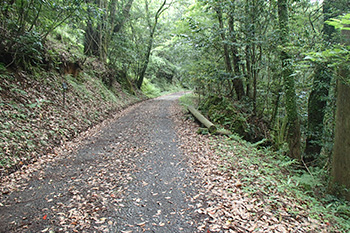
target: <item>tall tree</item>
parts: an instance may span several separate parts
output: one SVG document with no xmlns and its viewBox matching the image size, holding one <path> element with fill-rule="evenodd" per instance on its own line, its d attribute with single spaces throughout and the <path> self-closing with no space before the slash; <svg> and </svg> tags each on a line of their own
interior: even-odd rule
<svg viewBox="0 0 350 233">
<path fill-rule="evenodd" d="M 235 14 L 235 1 L 233 0 L 231 0 L 230 4 L 228 25 L 229 25 L 229 29 L 231 44 L 231 52 L 233 61 L 233 65 L 235 74 L 239 79 L 241 75 L 240 63 L 240 59 L 238 50 L 237 45 L 236 32 L 234 24 L 235 20 L 234 16 Z"/>
<path fill-rule="evenodd" d="M 148 0 L 145 0 L 145 6 L 147 21 L 149 29 L 149 35 L 147 47 L 145 57 L 140 71 L 138 75 L 137 83 L 137 87 L 140 89 L 143 83 L 143 82 L 149 62 L 152 48 L 153 46 L 155 33 L 159 19 L 162 13 L 169 8 L 171 4 L 167 5 L 167 0 L 164 0 L 161 4 L 156 13 L 154 17 L 154 21 L 152 21 L 151 17 L 151 13 L 149 8 L 149 4 Z"/>
<path fill-rule="evenodd" d="M 287 117 L 288 121 L 287 135 L 287 139 L 289 147 L 289 153 L 291 157 L 299 160 L 301 159 L 300 142 L 301 138 L 300 133 L 300 126 L 297 108 L 296 101 L 295 84 L 291 62 L 291 58 L 286 49 L 288 42 L 289 29 L 288 20 L 288 9 L 287 0 L 278 0 L 278 13 L 279 19 L 280 41 L 283 48 L 280 53 L 282 64 L 282 71 L 281 73 L 284 84 L 286 108 Z"/>
<path fill-rule="evenodd" d="M 245 2 L 243 19 L 242 25 L 244 36 L 245 53 L 246 83 L 246 94 L 251 98 L 253 105 L 253 114 L 256 115 L 258 90 L 257 90 L 259 74 L 261 69 L 262 63 L 262 46 L 264 39 L 264 35 L 266 31 L 267 22 L 269 21 L 266 13 L 266 9 L 268 6 L 268 2 L 261 0 L 250 0 Z"/>
<path fill-rule="evenodd" d="M 235 46 L 233 45 L 235 40 L 234 37 L 234 22 L 233 13 L 234 13 L 233 4 L 235 3 L 231 2 L 229 3 L 231 6 L 228 23 L 230 35 L 229 35 L 228 39 L 231 40 L 231 46 L 229 46 L 227 41 L 226 30 L 224 26 L 223 12 L 222 7 L 223 2 L 219 2 L 214 5 L 214 9 L 219 23 L 219 30 L 220 36 L 222 40 L 222 45 L 225 65 L 226 71 L 232 78 L 228 79 L 227 81 L 230 91 L 232 88 L 232 84 L 235 91 L 238 100 L 242 99 L 245 95 L 245 93 L 242 79 L 240 77 L 238 52 Z M 231 51 L 232 58 L 231 60 L 230 52 Z M 233 69 L 232 67 L 233 64 Z"/>
<path fill-rule="evenodd" d="M 219 24 L 220 34 L 222 41 L 223 47 L 224 59 L 226 71 L 229 75 L 232 75 L 233 72 L 231 60 L 229 53 L 229 49 L 228 45 L 226 41 L 226 37 L 225 32 L 223 18 L 221 3 L 220 2 L 214 6 L 214 9 L 216 13 Z M 232 89 L 230 79 L 227 79 L 230 91 Z M 240 99 L 241 97 L 239 93 L 237 93 L 237 98 Z"/>
<path fill-rule="evenodd" d="M 306 142 L 305 153 L 303 159 L 306 164 L 311 165 L 317 165 L 315 162 L 319 156 L 322 148 L 323 142 L 323 137 L 324 125 L 323 121 L 324 119 L 327 102 L 327 98 L 329 93 L 330 84 L 332 77 L 331 71 L 329 69 L 326 62 L 316 62 L 313 76 L 314 78 L 313 85 L 308 101 L 308 116 L 307 137 Z"/>
<path fill-rule="evenodd" d="M 335 136 L 334 147 L 332 165 L 332 169 L 331 174 L 333 179 L 331 185 L 334 190 L 332 191 L 338 191 L 336 186 L 340 185 L 344 186 L 348 191 L 350 188 L 350 143 L 350 95 L 349 72 L 349 68 L 348 64 L 342 64 L 340 71 L 341 78 L 338 82 L 337 95 L 337 104 L 336 117 Z M 343 25 L 347 27 L 342 32 L 342 41 L 345 46 L 350 46 L 350 25 Z M 350 192 L 341 190 L 341 194 L 348 200 L 350 200 Z M 350 13 L 347 18 L 350 19 Z"/>
<path fill-rule="evenodd" d="M 350 148 L 350 90 L 350 86 L 342 81 L 338 81 L 337 107 L 336 114 L 336 121 L 335 134 L 334 149 L 332 167 L 333 188 L 337 191 L 337 185 L 343 185 L 349 189 L 350 187 Z M 345 192 L 347 193 L 341 193 L 350 201 L 350 192 Z M 347 74 L 344 70 L 343 75 Z"/>
<path fill-rule="evenodd" d="M 313 85 L 308 102 L 308 117 L 307 134 L 305 151 L 303 160 L 309 165 L 318 165 L 315 162 L 318 158 L 322 148 L 323 142 L 324 124 L 323 122 L 327 103 L 327 99 L 329 92 L 330 84 L 332 77 L 332 70 L 328 66 L 328 62 L 315 62 L 315 67 L 313 77 Z M 332 36 L 335 31 L 334 27 L 326 23 L 325 22 L 331 18 L 336 17 L 340 12 L 339 10 L 344 11 L 340 9 L 342 4 L 339 5 L 340 1 L 328 0 L 324 0 L 322 5 L 324 22 L 323 33 L 324 47 L 328 47 L 333 41 Z"/>
<path fill-rule="evenodd" d="M 109 1 L 105 0 L 94 0 L 94 2 L 88 5 L 87 16 L 87 25 L 85 29 L 84 48 L 84 53 L 90 55 L 98 56 L 100 60 L 105 61 L 107 60 L 108 53 L 110 42 L 115 34 L 117 34 L 122 28 L 126 20 L 128 20 L 130 11 L 134 0 L 129 0 L 124 4 L 119 4 L 117 0 L 113 0 Z"/>
<path fill-rule="evenodd" d="M 323 145 L 324 125 L 323 119 L 324 120 L 325 113 L 330 86 L 333 74 L 333 70 L 329 67 L 327 62 L 315 62 L 313 86 L 309 97 L 308 106 L 308 120 L 306 144 L 304 156 L 304 161 L 310 165 L 317 165 L 317 161 Z M 343 0 L 324 0 L 322 5 L 323 11 L 323 47 L 328 48 L 334 43 L 339 43 L 339 39 L 333 35 L 336 31 L 334 27 L 325 22 L 330 19 L 338 16 L 345 12 L 349 7 L 350 3 Z"/>
</svg>

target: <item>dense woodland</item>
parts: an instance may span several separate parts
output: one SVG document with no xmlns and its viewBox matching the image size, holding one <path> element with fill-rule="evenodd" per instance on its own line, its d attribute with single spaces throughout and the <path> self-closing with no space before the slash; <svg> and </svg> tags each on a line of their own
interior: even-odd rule
<svg viewBox="0 0 350 233">
<path fill-rule="evenodd" d="M 300 169 L 325 174 L 323 183 L 328 184 L 327 190 L 350 199 L 350 194 L 346 188 L 350 188 L 350 94 L 349 78 L 350 6 L 349 0 L 326 0 L 322 2 L 306 0 L 188 0 L 175 1 L 169 0 L 65 0 L 10 0 L 1 2 L 0 15 L 0 74 L 22 72 L 34 76 L 41 72 L 53 72 L 79 79 L 90 57 L 94 57 L 106 66 L 106 74 L 99 77 L 106 87 L 112 87 L 117 81 L 132 94 L 139 88 L 146 93 L 167 89 L 173 85 L 193 90 L 199 100 L 199 108 L 213 121 L 239 135 L 246 140 L 290 156 L 298 162 Z M 4 97 L 5 89 L 0 89 Z M 9 76 L 1 75 L 2 80 Z"/>
</svg>

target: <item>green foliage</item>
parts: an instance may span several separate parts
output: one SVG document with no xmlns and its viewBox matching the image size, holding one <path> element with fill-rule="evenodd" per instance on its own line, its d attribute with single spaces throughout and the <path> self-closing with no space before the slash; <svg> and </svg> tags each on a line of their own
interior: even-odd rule
<svg viewBox="0 0 350 233">
<path fill-rule="evenodd" d="M 151 98 L 153 98 L 159 96 L 160 96 L 161 92 L 159 88 L 157 87 L 147 79 L 144 79 L 144 81 L 141 87 L 141 91 L 147 96 Z"/>
<path fill-rule="evenodd" d="M 59 0 L 53 1 L 30 1 L 18 0 L 20 1 L 4 2 L 0 10 L 0 25 L 2 29 L 0 32 L 1 43 L 0 50 L 0 60 L 7 66 L 14 65 L 25 69 L 29 69 L 33 66 L 41 66 L 45 61 L 45 46 L 46 38 L 54 29 L 63 24 L 69 19 L 75 18 L 80 15 L 78 12 L 80 8 L 81 0 L 75 0 L 63 1 Z"/>
<path fill-rule="evenodd" d="M 181 96 L 179 100 L 180 104 L 186 107 L 190 105 L 193 106 L 197 106 L 198 102 L 198 98 L 195 94 L 191 93 Z"/>
<path fill-rule="evenodd" d="M 231 103 L 229 99 L 225 98 L 221 98 L 217 96 L 209 96 L 199 108 L 206 111 L 209 116 L 211 120 L 218 123 L 242 136 L 243 136 L 248 132 L 245 132 L 249 127 L 245 116 Z"/>
<path fill-rule="evenodd" d="M 264 138 L 269 136 L 267 130 L 268 132 L 267 124 L 264 120 L 253 116 L 251 104 L 243 101 L 239 102 L 238 101 L 234 102 L 229 98 L 225 97 L 221 97 L 214 95 L 204 96 L 204 99 L 200 102 L 199 107 L 212 121 L 217 123 L 235 133 L 239 135 L 246 140 L 254 142 L 258 142 Z M 271 138 L 266 138 L 269 140 Z"/>
<path fill-rule="evenodd" d="M 92 80 L 92 82 L 95 88 L 93 88 L 99 91 L 99 94 L 104 101 L 108 102 L 112 102 L 117 103 L 118 101 L 116 94 L 112 89 L 106 87 L 106 85 L 99 79 L 94 79 L 96 80 Z"/>
<path fill-rule="evenodd" d="M 5 64 L 4 64 L 0 62 L 0 74 L 3 73 L 7 72 L 6 71 L 6 69 Z"/>
<path fill-rule="evenodd" d="M 146 78 L 144 81 L 143 85 L 141 86 L 141 90 L 144 94 L 150 98 L 154 98 L 163 95 L 171 93 L 183 91 L 184 89 L 182 86 L 176 83 L 169 83 L 167 80 L 163 79 L 157 80 L 159 79 L 153 79 L 152 81 Z"/>
<path fill-rule="evenodd" d="M 33 102 L 29 100 L 28 102 L 29 102 L 26 106 L 30 108 L 30 109 L 34 109 L 39 108 L 39 109 L 44 105 L 50 103 L 51 103 L 51 101 L 43 99 L 35 99 L 35 102 Z"/>
<path fill-rule="evenodd" d="M 335 45 L 334 48 L 325 50 L 320 52 L 310 52 L 306 54 L 305 59 L 305 60 L 309 60 L 313 62 L 326 63 L 331 68 L 337 68 L 343 65 L 346 65 L 350 59 L 350 50 L 349 46 L 345 46 Z"/>
<path fill-rule="evenodd" d="M 31 66 L 39 66 L 42 62 L 44 54 L 44 49 L 43 45 L 42 40 L 39 34 L 35 32 L 29 32 L 19 36 L 15 41 L 15 47 L 14 45 L 15 52 L 14 57 L 16 58 L 15 61 L 17 66 L 21 66 L 27 68 Z"/>
<path fill-rule="evenodd" d="M 148 75 L 149 74 L 155 75 L 153 76 L 160 81 L 161 80 L 167 80 L 170 84 L 176 74 L 176 71 L 177 67 L 169 61 L 165 54 L 160 54 L 159 50 L 161 51 L 165 49 L 163 47 L 159 47 L 157 48 L 156 48 L 152 55 L 150 59 L 150 62 L 147 71 Z M 165 51 L 161 52 L 164 53 L 164 52 Z"/>
<path fill-rule="evenodd" d="M 207 128 L 198 128 L 197 133 L 199 134 L 206 135 L 210 134 L 209 129 Z"/>
<path fill-rule="evenodd" d="M 73 28 L 66 24 L 56 28 L 53 33 L 54 38 L 57 40 L 58 37 L 58 41 L 69 46 L 68 49 L 71 53 L 76 51 L 71 51 L 71 49 L 76 47 L 79 48 L 79 53 L 83 53 L 83 39 L 84 31 L 81 29 L 77 28 Z"/>
<path fill-rule="evenodd" d="M 332 26 L 333 26 L 337 29 L 342 30 L 350 30 L 350 14 L 346 14 L 346 15 L 341 16 L 337 18 L 332 18 L 329 20 L 325 22 Z"/>
<path fill-rule="evenodd" d="M 235 102 L 234 86 L 230 80 L 242 78 L 247 94 L 248 101 L 251 105 L 249 116 L 255 115 L 257 119 L 267 122 L 264 136 L 272 136 L 276 149 L 286 152 L 287 129 L 290 125 L 286 123 L 286 107 L 291 107 L 290 100 L 296 97 L 293 106 L 293 114 L 287 113 L 294 118 L 298 117 L 300 121 L 302 149 L 308 133 L 308 100 L 312 87 L 315 63 L 326 62 L 328 73 L 337 73 L 339 66 L 349 65 L 349 48 L 342 46 L 333 47 L 324 34 L 327 30 L 323 20 L 341 14 L 348 9 L 349 2 L 341 0 L 337 1 L 329 1 L 331 10 L 323 9 L 324 5 L 317 2 L 303 1 L 286 1 L 289 12 L 288 16 L 289 42 L 281 44 L 279 38 L 280 31 L 279 26 L 277 2 L 259 1 L 233 1 L 232 2 L 220 1 L 198 1 L 188 8 L 180 19 L 176 23 L 176 36 L 172 42 L 184 51 L 176 54 L 179 58 L 180 70 L 183 82 L 198 93 L 202 103 L 205 103 L 210 95 L 227 98 L 229 103 Z M 334 115 L 335 81 L 331 83 L 325 120 L 327 136 L 327 142 L 323 140 L 322 160 L 328 161 L 332 148 L 332 138 L 334 126 Z M 224 107 L 215 106 L 211 112 L 213 118 L 230 128 L 230 120 L 239 122 L 240 117 L 233 119 L 230 114 L 226 117 Z M 288 70 L 293 72 L 286 74 L 288 83 L 294 82 L 294 87 L 285 88 L 286 82 L 282 82 L 282 75 L 287 69 L 281 69 L 281 52 L 286 52 L 290 55 L 285 60 L 288 64 Z M 226 65 L 224 50 L 225 45 L 229 51 L 232 69 L 234 65 L 233 57 L 237 54 L 239 66 L 238 71 L 230 72 Z M 249 124 L 244 126 L 245 131 L 253 134 L 263 127 L 260 123 L 256 127 Z M 221 9 L 223 26 L 220 30 L 217 9 Z M 232 112 L 232 104 L 221 103 L 228 108 L 227 112 Z M 334 24 L 341 22 L 340 18 L 332 20 Z M 250 123 L 252 118 L 245 116 L 246 121 Z M 342 23 L 347 23 L 346 18 Z"/>
<path fill-rule="evenodd" d="M 235 179 L 239 179 L 242 183 L 242 188 L 248 195 L 265 200 L 264 204 L 271 203 L 278 206 L 281 202 L 280 197 L 283 203 L 287 204 L 288 212 L 298 214 L 300 210 L 292 206 L 301 206 L 307 209 L 311 218 L 318 219 L 329 224 L 334 232 L 346 232 L 350 231 L 349 216 L 350 203 L 327 194 L 328 179 L 327 170 L 319 168 L 311 168 L 307 171 L 298 169 L 298 162 L 278 152 L 272 152 L 266 149 L 256 149 L 252 144 L 247 142 L 236 136 L 232 136 L 230 139 L 224 140 L 220 138 L 212 140 L 212 145 L 223 160 L 229 162 L 222 169 L 226 171 L 239 171 L 237 172 L 231 172 Z"/>
</svg>

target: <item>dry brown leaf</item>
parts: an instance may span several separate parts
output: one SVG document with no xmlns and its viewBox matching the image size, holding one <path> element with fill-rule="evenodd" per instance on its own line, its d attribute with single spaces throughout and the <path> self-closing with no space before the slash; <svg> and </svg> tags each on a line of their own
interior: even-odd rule
<svg viewBox="0 0 350 233">
<path fill-rule="evenodd" d="M 144 227 L 146 223 L 147 222 L 143 222 L 135 224 L 140 227 Z"/>
</svg>

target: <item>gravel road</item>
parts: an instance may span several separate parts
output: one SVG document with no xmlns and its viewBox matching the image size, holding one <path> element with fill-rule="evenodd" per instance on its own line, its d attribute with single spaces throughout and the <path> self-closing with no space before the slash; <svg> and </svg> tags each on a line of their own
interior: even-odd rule
<svg viewBox="0 0 350 233">
<path fill-rule="evenodd" d="M 116 119 L 100 129 L 97 134 L 88 136 L 84 140 L 77 142 L 75 150 L 66 149 L 54 156 L 50 156 L 14 174 L 2 183 L 0 202 L 0 232 L 158 232 L 196 232 L 202 217 L 194 212 L 196 205 L 193 198 L 199 193 L 196 188 L 198 184 L 186 162 L 186 157 L 179 148 L 180 143 L 176 136 L 174 123 L 171 118 L 170 107 L 181 94 L 174 94 L 146 101 L 127 109 Z"/>
</svg>

